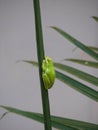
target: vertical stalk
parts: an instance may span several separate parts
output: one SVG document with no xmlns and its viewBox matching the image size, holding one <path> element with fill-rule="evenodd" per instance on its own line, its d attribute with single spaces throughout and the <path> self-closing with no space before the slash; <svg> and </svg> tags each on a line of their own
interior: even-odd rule
<svg viewBox="0 0 98 130">
<path fill-rule="evenodd" d="M 45 89 L 42 77 L 42 62 L 44 58 L 44 51 L 43 36 L 42 29 L 41 18 L 40 9 L 40 5 L 39 0 L 33 0 L 34 7 L 35 21 L 36 36 L 37 48 L 38 62 L 39 66 L 39 70 L 40 84 L 41 88 L 42 102 L 43 109 L 44 123 L 45 130 L 52 130 L 51 125 L 50 110 L 49 104 L 49 100 L 48 91 Z"/>
</svg>

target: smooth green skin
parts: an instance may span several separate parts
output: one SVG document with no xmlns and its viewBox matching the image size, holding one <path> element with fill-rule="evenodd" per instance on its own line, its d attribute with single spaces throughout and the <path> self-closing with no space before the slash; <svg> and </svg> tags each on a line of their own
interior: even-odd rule
<svg viewBox="0 0 98 130">
<path fill-rule="evenodd" d="M 53 61 L 50 57 L 46 56 L 42 63 L 42 76 L 44 84 L 46 89 L 50 89 L 53 85 L 56 77 L 56 75 L 54 67 Z"/>
</svg>

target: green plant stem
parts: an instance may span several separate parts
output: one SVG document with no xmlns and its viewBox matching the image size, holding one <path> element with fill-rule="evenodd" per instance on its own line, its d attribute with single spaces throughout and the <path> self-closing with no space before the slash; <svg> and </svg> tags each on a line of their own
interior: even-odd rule
<svg viewBox="0 0 98 130">
<path fill-rule="evenodd" d="M 43 108 L 44 122 L 45 130 L 52 130 L 51 123 L 50 113 L 49 100 L 48 91 L 45 89 L 42 77 L 42 62 L 44 58 L 44 49 L 43 38 L 42 29 L 41 18 L 40 9 L 40 5 L 39 0 L 33 0 L 34 5 L 35 21 L 36 36 L 37 46 L 38 63 L 39 65 L 39 73 L 41 88 L 42 102 Z"/>
</svg>

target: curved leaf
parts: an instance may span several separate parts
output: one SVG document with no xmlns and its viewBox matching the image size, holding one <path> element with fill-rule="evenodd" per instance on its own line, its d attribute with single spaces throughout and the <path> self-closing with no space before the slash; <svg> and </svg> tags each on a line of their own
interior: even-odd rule
<svg viewBox="0 0 98 130">
<path fill-rule="evenodd" d="M 84 80 L 97 86 L 98 86 L 98 78 L 89 74 L 74 68 L 69 66 L 58 63 L 54 63 L 55 67 L 56 67 L 71 74 L 79 78 Z"/>
<path fill-rule="evenodd" d="M 77 81 L 68 76 L 65 75 L 57 71 L 56 72 L 56 78 L 58 78 L 58 79 L 66 84 L 67 84 L 74 89 L 83 94 L 87 96 L 95 101 L 97 101 L 98 103 L 98 92 L 95 90 Z M 24 60 L 22 61 L 33 65 L 38 66 L 37 62 L 33 61 L 30 61 Z"/>
<path fill-rule="evenodd" d="M 56 67 L 69 73 L 78 77 L 79 78 L 84 80 L 97 86 L 98 86 L 98 78 L 94 76 L 79 70 L 69 66 L 58 63 L 55 62 L 54 65 Z M 26 62 L 36 66 L 38 66 L 38 63 L 34 61 L 23 60 L 25 61 L 23 62 Z"/>
<path fill-rule="evenodd" d="M 79 121 L 71 119 L 54 116 L 51 116 L 52 127 L 57 128 L 60 130 L 66 130 L 64 129 L 69 130 L 81 130 L 79 129 L 84 130 L 96 130 L 98 129 L 98 125 L 96 124 L 89 123 L 87 122 Z M 25 111 L 18 109 L 6 106 L 0 106 L 1 107 L 12 113 L 17 114 L 21 116 L 24 116 L 25 117 L 39 122 L 42 123 L 44 122 L 43 118 L 43 114 L 31 112 Z"/>
<path fill-rule="evenodd" d="M 73 62 L 84 65 L 89 67 L 98 68 L 98 62 L 95 62 L 86 60 L 74 59 L 65 59 L 65 60 Z"/>
<path fill-rule="evenodd" d="M 60 80 L 66 84 L 67 84 L 71 87 L 83 94 L 94 100 L 98 102 L 98 92 L 95 90 L 89 87 L 88 86 L 81 83 L 63 74 L 57 71 L 56 72 L 56 77 Z"/>
<path fill-rule="evenodd" d="M 68 40 L 76 46 L 78 47 L 89 55 L 93 57 L 94 59 L 98 60 L 98 54 L 93 51 L 88 47 L 73 37 L 59 28 L 57 27 L 52 26 L 53 29 L 55 30 Z"/>
</svg>

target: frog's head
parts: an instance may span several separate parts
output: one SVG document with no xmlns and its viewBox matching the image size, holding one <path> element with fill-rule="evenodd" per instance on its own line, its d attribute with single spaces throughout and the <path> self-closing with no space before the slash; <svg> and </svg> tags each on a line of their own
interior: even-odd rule
<svg viewBox="0 0 98 130">
<path fill-rule="evenodd" d="M 45 59 L 46 64 L 51 65 L 53 64 L 53 61 L 50 57 L 46 56 Z"/>
</svg>

